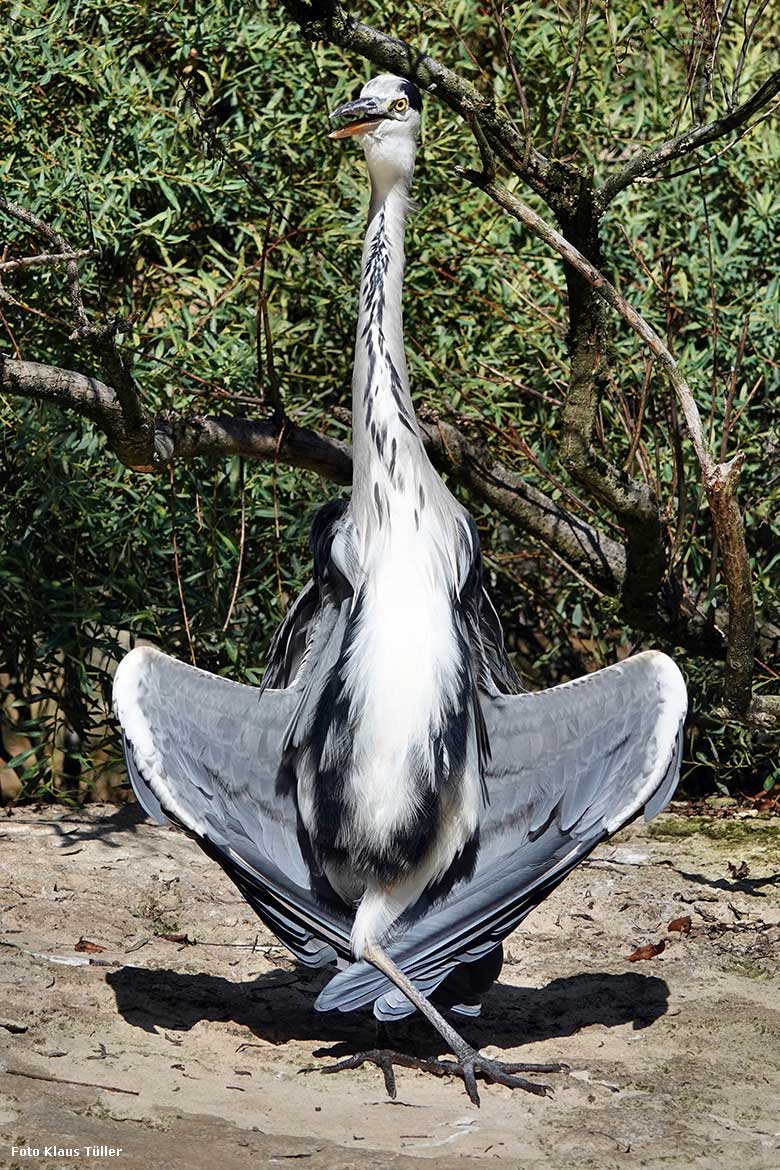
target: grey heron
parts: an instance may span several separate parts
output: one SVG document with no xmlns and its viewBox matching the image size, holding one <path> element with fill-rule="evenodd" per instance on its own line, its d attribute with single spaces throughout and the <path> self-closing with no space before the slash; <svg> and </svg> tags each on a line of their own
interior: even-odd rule
<svg viewBox="0 0 780 1170">
<path fill-rule="evenodd" d="M 653 650 L 543 692 L 523 692 L 505 650 L 501 626 L 484 586 L 476 525 L 429 462 L 412 405 L 404 350 L 402 308 L 405 230 L 421 111 L 420 92 L 404 78 L 382 74 L 333 114 L 341 125 L 331 137 L 360 140 L 372 188 L 363 253 L 353 380 L 353 485 L 350 499 L 330 501 L 317 513 L 312 529 L 313 574 L 274 637 L 261 687 L 247 687 L 201 671 L 147 647 L 134 649 L 119 666 L 114 691 L 131 782 L 145 811 L 186 831 L 225 870 L 269 929 L 308 967 L 337 966 L 314 1006 L 345 1013 L 370 1004 L 379 1021 L 393 1021 L 419 1009 L 439 1032 L 455 1061 L 419 1062 L 419 1067 L 461 1076 L 471 1099 L 478 1104 L 476 1077 L 544 1095 L 549 1086 L 518 1074 L 559 1071 L 560 1065 L 501 1064 L 470 1047 L 443 1013 L 477 1015 L 482 997 L 502 969 L 502 941 L 594 847 L 643 811 L 648 820 L 669 802 L 678 778 L 687 689 L 673 660 Z M 394 1095 L 393 1063 L 415 1064 L 408 1056 L 379 1049 L 341 1061 L 337 1069 L 374 1059 Z"/>
</svg>

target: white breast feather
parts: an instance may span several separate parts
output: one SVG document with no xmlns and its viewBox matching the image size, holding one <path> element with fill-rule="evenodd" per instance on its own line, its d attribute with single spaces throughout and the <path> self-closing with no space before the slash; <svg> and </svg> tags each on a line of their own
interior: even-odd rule
<svg viewBox="0 0 780 1170">
<path fill-rule="evenodd" d="M 451 548 L 454 541 L 442 539 L 433 507 L 423 510 L 418 531 L 409 497 L 389 491 L 390 514 L 382 529 L 382 538 L 372 541 L 371 563 L 365 565 L 365 589 L 360 619 L 347 664 L 345 682 L 353 711 L 360 713 L 353 742 L 353 767 L 349 793 L 361 830 L 378 841 L 386 840 L 393 827 L 409 821 L 416 810 L 420 794 L 410 775 L 411 750 L 428 752 L 431 775 L 433 770 L 432 734 L 442 729 L 445 710 L 455 703 L 459 687 L 458 655 L 451 600 L 453 590 L 452 563 L 440 551 Z M 477 825 L 480 780 L 476 774 L 466 778 L 462 814 L 446 849 L 445 869 Z"/>
</svg>

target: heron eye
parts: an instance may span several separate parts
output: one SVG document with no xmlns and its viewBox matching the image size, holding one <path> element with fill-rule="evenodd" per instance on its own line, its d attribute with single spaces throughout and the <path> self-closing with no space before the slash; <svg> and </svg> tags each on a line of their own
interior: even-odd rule
<svg viewBox="0 0 780 1170">
<path fill-rule="evenodd" d="M 402 112 L 406 109 L 408 105 L 408 101 L 404 96 L 395 100 L 392 104 L 391 109 L 396 112 Z"/>
</svg>

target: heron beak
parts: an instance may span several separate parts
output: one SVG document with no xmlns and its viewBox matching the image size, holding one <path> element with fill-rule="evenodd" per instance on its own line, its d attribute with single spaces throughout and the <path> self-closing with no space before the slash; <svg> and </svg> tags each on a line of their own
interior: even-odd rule
<svg viewBox="0 0 780 1170">
<path fill-rule="evenodd" d="M 340 106 L 330 114 L 330 119 L 340 119 L 348 123 L 328 134 L 330 138 L 341 139 L 365 133 L 373 126 L 388 116 L 386 108 L 375 98 L 368 97 L 358 99 Z"/>
</svg>

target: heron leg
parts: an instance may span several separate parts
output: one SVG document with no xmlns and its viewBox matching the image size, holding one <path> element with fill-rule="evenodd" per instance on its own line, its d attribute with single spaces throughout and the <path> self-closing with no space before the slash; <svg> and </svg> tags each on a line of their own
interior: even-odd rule
<svg viewBox="0 0 780 1170">
<path fill-rule="evenodd" d="M 550 1086 L 515 1075 L 521 1072 L 549 1073 L 563 1071 L 566 1066 L 559 1064 L 536 1064 L 504 1063 L 485 1056 L 466 1042 L 425 996 L 420 993 L 380 946 L 372 943 L 365 948 L 362 957 L 383 972 L 407 997 L 437 1030 L 455 1056 L 456 1061 L 417 1058 L 385 1048 L 377 1048 L 345 1059 L 322 1071 L 330 1073 L 359 1067 L 367 1061 L 382 1069 L 388 1093 L 393 1099 L 396 1095 L 394 1065 L 417 1069 L 440 1077 L 457 1075 L 463 1079 L 467 1094 L 475 1105 L 481 1104 L 475 1079 L 480 1074 L 486 1081 L 524 1090 L 543 1097 L 552 1090 Z"/>
</svg>

